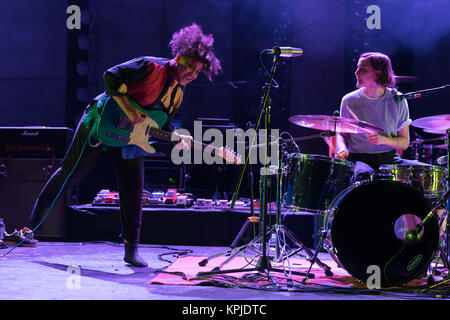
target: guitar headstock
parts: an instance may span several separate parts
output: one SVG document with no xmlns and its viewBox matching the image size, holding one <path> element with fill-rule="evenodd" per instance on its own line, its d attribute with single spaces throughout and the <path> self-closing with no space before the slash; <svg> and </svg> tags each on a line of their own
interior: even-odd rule
<svg viewBox="0 0 450 320">
<path fill-rule="evenodd" d="M 241 155 L 237 155 L 234 151 L 227 147 L 223 147 L 219 148 L 219 153 L 222 158 L 227 162 L 231 162 L 237 165 L 239 165 L 242 163 L 242 159 Z"/>
</svg>

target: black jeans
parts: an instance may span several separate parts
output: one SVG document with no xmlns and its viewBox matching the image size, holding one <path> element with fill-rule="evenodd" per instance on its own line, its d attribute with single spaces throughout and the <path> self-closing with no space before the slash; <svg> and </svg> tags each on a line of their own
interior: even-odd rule
<svg viewBox="0 0 450 320">
<path fill-rule="evenodd" d="M 133 159 L 122 159 L 121 148 L 117 147 L 106 148 L 102 145 L 96 147 L 91 145 L 89 139 L 90 130 L 93 123 L 84 123 L 90 109 L 88 108 L 85 113 L 76 130 L 70 146 L 60 166 L 50 178 L 40 193 L 35 203 L 32 214 L 42 218 L 53 205 L 66 188 L 69 188 L 79 183 L 95 166 L 102 157 L 109 156 L 113 160 L 120 201 L 121 237 L 131 243 L 139 243 L 142 215 L 142 197 L 144 181 L 144 158 L 140 157 Z"/>
<path fill-rule="evenodd" d="M 415 160 L 402 159 L 395 150 L 392 151 L 388 152 L 371 154 L 363 153 L 350 153 L 348 159 L 350 161 L 355 163 L 354 173 L 351 179 L 352 183 L 363 180 L 370 180 L 371 175 L 378 173 L 380 166 L 386 164 L 409 165 L 416 165 L 427 166 L 429 165 Z"/>
</svg>

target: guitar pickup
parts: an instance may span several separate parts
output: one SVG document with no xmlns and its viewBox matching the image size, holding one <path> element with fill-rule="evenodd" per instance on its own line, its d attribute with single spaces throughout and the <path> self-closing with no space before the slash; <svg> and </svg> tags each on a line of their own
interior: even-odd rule
<svg viewBox="0 0 450 320">
<path fill-rule="evenodd" d="M 117 128 L 124 130 L 129 131 L 131 132 L 134 128 L 134 126 L 129 119 L 125 116 L 120 116 L 117 124 Z"/>
</svg>

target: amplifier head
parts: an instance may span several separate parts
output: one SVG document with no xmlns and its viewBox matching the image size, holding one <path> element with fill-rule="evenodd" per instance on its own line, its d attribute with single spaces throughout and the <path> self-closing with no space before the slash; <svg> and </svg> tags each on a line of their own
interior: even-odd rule
<svg viewBox="0 0 450 320">
<path fill-rule="evenodd" d="M 54 157 L 59 159 L 64 157 L 73 134 L 73 129 L 61 127 L 28 126 L 30 127 L 0 127 L 0 157 L 5 158 L 9 157 L 16 158 L 50 158 Z"/>
</svg>

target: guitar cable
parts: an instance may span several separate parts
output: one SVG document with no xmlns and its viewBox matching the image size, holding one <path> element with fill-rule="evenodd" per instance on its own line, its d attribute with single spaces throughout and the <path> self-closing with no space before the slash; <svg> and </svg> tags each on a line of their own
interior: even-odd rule
<svg viewBox="0 0 450 320">
<path fill-rule="evenodd" d="M 29 237 L 36 231 L 47 217 L 54 205 L 57 200 L 60 196 L 67 182 L 77 167 L 80 160 L 84 152 L 87 142 L 89 142 L 90 147 L 95 147 L 99 146 L 102 142 L 100 141 L 94 145 L 91 144 L 91 139 L 94 133 L 96 133 L 99 125 L 100 120 L 98 109 L 100 106 L 102 109 L 100 116 L 103 114 L 104 105 L 101 98 L 98 102 L 94 108 L 93 117 L 97 119 L 91 128 L 87 137 L 84 142 L 80 153 L 75 164 L 72 169 L 67 176 L 62 186 L 54 199 L 52 203 L 37 226 L 20 241 L 4 254 L 0 256 L 0 258 L 3 258 L 18 247 Z"/>
</svg>

